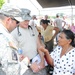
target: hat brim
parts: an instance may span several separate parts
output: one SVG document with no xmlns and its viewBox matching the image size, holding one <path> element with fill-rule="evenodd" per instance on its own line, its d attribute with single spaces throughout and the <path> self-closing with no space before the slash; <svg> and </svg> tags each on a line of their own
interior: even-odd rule
<svg viewBox="0 0 75 75">
<path fill-rule="evenodd" d="M 20 22 L 22 22 L 26 20 L 31 20 L 31 17 L 23 17 L 25 18 L 21 17 L 13 17 Z"/>
<path fill-rule="evenodd" d="M 23 17 L 13 17 L 18 21 L 20 22 L 25 21 L 21 18 Z"/>
</svg>

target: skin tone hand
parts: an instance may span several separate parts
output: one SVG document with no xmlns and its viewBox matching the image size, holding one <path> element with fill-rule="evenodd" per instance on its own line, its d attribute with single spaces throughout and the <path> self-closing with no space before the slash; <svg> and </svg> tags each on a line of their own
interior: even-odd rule
<svg viewBox="0 0 75 75">
<path fill-rule="evenodd" d="M 25 56 L 21 54 L 20 56 L 19 54 L 19 60 L 22 61 L 25 57 Z M 27 63 L 30 63 L 30 61 L 28 57 L 25 58 L 27 58 L 29 62 Z"/>
<path fill-rule="evenodd" d="M 25 58 L 22 54 L 20 55 L 19 56 L 19 60 L 21 61 Z"/>
<path fill-rule="evenodd" d="M 48 62 L 48 64 L 51 64 L 49 65 L 54 66 L 53 61 L 53 60 L 50 55 L 48 51 L 48 50 L 41 46 L 40 49 L 45 55 Z"/>
<path fill-rule="evenodd" d="M 46 49 L 42 46 L 41 45 L 40 50 L 45 53 L 47 53 L 45 52 L 49 50 Z"/>
<path fill-rule="evenodd" d="M 38 65 L 39 70 L 42 70 L 45 66 L 45 62 L 44 65 L 41 61 Z"/>
<path fill-rule="evenodd" d="M 33 71 L 34 73 L 35 71 L 35 73 L 39 71 L 39 66 L 38 68 L 39 65 L 35 62 L 33 63 L 32 63 L 30 67 Z"/>
</svg>

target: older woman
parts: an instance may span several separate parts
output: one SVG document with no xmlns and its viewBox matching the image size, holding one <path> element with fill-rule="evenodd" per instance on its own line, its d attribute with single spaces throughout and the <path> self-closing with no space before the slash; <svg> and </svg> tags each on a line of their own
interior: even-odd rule
<svg viewBox="0 0 75 75">
<path fill-rule="evenodd" d="M 44 55 L 45 54 L 49 64 L 53 66 L 54 68 L 53 75 L 75 75 L 75 53 L 74 40 L 74 34 L 69 30 L 65 30 L 61 32 L 58 39 L 58 45 L 50 55 L 48 51 L 48 50 L 41 47 L 40 49 L 43 53 L 44 51 Z"/>
</svg>

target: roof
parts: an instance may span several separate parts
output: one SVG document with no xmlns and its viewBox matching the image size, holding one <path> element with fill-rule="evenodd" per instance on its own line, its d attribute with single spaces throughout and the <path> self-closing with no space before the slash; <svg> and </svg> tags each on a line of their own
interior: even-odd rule
<svg viewBox="0 0 75 75">
<path fill-rule="evenodd" d="M 71 6 L 74 5 L 75 5 L 75 0 L 37 0 L 40 5 L 44 8 L 53 7 L 57 7 L 66 6 L 70 6 L 71 4 Z"/>
</svg>

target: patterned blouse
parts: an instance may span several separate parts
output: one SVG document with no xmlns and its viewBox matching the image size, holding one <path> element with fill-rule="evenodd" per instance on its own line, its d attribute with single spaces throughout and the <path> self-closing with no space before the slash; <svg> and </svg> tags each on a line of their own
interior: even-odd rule
<svg viewBox="0 0 75 75">
<path fill-rule="evenodd" d="M 62 49 L 62 47 L 58 46 L 57 46 L 51 54 L 52 59 L 53 57 L 54 63 L 54 68 L 53 75 L 73 75 L 74 72 L 75 74 L 75 48 L 74 48 L 67 53 L 61 57 L 60 56 Z"/>
</svg>

